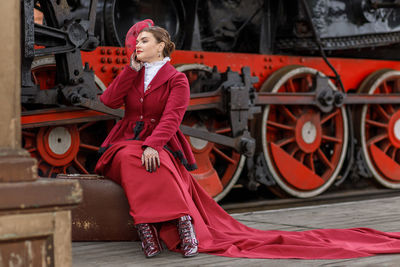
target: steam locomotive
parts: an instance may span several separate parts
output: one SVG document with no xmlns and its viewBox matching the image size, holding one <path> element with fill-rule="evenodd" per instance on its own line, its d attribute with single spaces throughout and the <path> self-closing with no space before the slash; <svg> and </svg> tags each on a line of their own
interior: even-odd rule
<svg viewBox="0 0 400 267">
<path fill-rule="evenodd" d="M 124 43 L 125 34 L 133 24 L 148 17 L 169 31 L 178 49 L 172 56 L 172 63 L 189 78 L 191 89 L 191 102 L 181 127 L 191 144 L 199 169 L 191 173 L 215 200 L 221 199 L 239 182 L 254 191 L 261 183 L 278 195 L 305 198 L 321 194 L 333 185 L 340 185 L 350 174 L 373 180 L 384 187 L 400 189 L 400 61 L 400 0 L 299 0 L 295 1 L 249 0 L 152 0 L 148 1 L 96 0 L 21 0 L 22 86 L 21 94 L 22 110 L 23 145 L 39 163 L 39 175 L 51 177 L 64 173 L 92 174 L 97 157 L 97 150 L 115 121 L 122 116 L 124 110 L 111 110 L 97 101 L 97 97 L 128 63 Z"/>
</svg>

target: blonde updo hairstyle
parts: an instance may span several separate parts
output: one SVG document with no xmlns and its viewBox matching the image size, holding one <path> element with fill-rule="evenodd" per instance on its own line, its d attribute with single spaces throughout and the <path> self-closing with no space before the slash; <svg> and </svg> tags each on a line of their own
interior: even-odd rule
<svg viewBox="0 0 400 267">
<path fill-rule="evenodd" d="M 171 53 L 175 50 L 175 46 L 174 42 L 171 41 L 170 35 L 167 30 L 161 27 L 157 26 L 151 26 L 146 28 L 145 28 L 140 32 L 147 32 L 152 33 L 158 43 L 164 42 L 165 44 L 163 51 L 163 56 L 166 57 L 170 57 Z"/>
</svg>

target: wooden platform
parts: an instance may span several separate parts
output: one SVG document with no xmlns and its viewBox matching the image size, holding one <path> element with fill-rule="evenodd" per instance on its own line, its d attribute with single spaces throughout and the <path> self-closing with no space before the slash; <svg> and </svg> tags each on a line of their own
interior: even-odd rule
<svg viewBox="0 0 400 267">
<path fill-rule="evenodd" d="M 170 252 L 165 250 L 155 258 L 149 259 L 145 258 L 139 246 L 139 242 L 73 242 L 73 266 L 100 266 L 104 267 L 111 266 L 194 266 L 309 266 L 400 266 L 400 254 L 383 255 L 364 258 L 333 260 L 281 260 L 259 259 L 229 258 L 202 254 L 194 258 L 188 259 L 182 258 L 180 254 Z M 374 200 L 368 200 L 353 202 L 285 209 L 232 214 L 236 219 L 251 227 L 268 230 L 278 230 L 297 231 L 321 228 L 341 228 L 368 227 L 383 231 L 400 232 L 400 197 L 394 197 Z"/>
</svg>

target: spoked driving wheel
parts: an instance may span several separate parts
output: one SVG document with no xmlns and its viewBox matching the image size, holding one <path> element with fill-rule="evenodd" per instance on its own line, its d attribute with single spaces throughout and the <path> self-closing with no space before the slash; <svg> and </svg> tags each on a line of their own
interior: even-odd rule
<svg viewBox="0 0 400 267">
<path fill-rule="evenodd" d="M 75 173 L 86 174 L 93 173 L 94 168 L 97 158 L 97 152 L 104 137 L 101 133 L 106 127 L 106 122 L 90 122 L 79 124 L 56 126 L 50 126 L 31 129 L 26 129 L 22 131 L 23 141 L 24 148 L 28 150 L 38 161 L 38 167 L 39 175 L 43 177 L 55 177 L 59 174 Z"/>
<path fill-rule="evenodd" d="M 263 153 L 266 160 L 269 172 L 280 190 L 292 196 L 304 198 L 316 196 L 324 191 L 335 181 L 341 168 L 346 155 L 346 150 L 349 137 L 348 133 L 347 116 L 344 108 L 336 108 L 328 113 L 324 113 L 314 106 L 278 105 L 269 105 L 264 108 L 261 124 L 261 137 Z M 313 88 L 314 77 L 318 74 L 318 70 L 300 66 L 287 66 L 274 73 L 263 85 L 261 91 L 277 92 L 282 93 L 310 92 Z M 337 90 L 330 81 L 329 85 L 332 89 Z"/>
<path fill-rule="evenodd" d="M 382 185 L 389 188 L 400 188 L 400 105 L 396 104 L 372 104 L 368 105 L 364 105 L 356 111 L 356 122 L 360 123 L 354 128 L 358 129 L 358 139 L 360 140 L 362 152 L 367 166 L 375 179 Z M 400 93 L 400 71 L 387 69 L 383 69 L 372 74 L 360 85 L 359 92 L 371 94 L 389 94 Z"/>
<path fill-rule="evenodd" d="M 187 137 L 189 141 L 199 169 L 191 172 L 191 173 L 207 192 L 217 201 L 221 200 L 232 188 L 236 183 L 244 166 L 245 161 L 245 157 L 231 148 L 196 138 L 192 137 Z M 231 129 L 227 119 L 224 114 L 219 114 L 215 111 L 204 111 L 200 112 L 187 112 L 183 124 L 196 128 L 203 129 L 215 133 L 231 136 Z M 189 64 L 177 66 L 177 70 L 184 72 L 188 78 L 191 89 L 191 93 L 196 93 L 207 92 L 208 88 L 203 82 L 211 78 L 211 68 L 198 64 Z"/>
<path fill-rule="evenodd" d="M 74 123 L 74 118 L 68 118 L 70 123 L 61 125 L 55 125 L 50 118 L 54 118 L 54 111 L 58 108 L 52 108 L 49 114 L 49 120 L 41 123 L 44 126 L 30 128 L 22 130 L 22 139 L 23 147 L 34 157 L 38 160 L 38 167 L 39 175 L 43 177 L 55 177 L 59 174 L 75 173 L 86 174 L 92 173 L 97 159 L 97 152 L 109 129 L 110 129 L 114 121 L 94 121 Z M 56 77 L 56 67 L 54 57 L 43 57 L 41 58 L 36 58 L 32 64 L 32 74 L 34 82 L 39 86 L 41 90 L 54 90 Z M 33 111 L 41 115 L 46 114 L 46 106 L 43 106 L 41 110 L 37 110 L 42 107 L 35 107 Z M 100 89 L 104 90 L 106 86 L 95 76 L 95 82 Z"/>
</svg>

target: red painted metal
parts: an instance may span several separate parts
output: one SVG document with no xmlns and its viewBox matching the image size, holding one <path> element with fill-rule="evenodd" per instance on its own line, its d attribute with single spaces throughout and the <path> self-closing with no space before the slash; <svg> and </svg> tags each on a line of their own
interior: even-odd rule
<svg viewBox="0 0 400 267">
<path fill-rule="evenodd" d="M 55 66 L 56 65 L 45 65 L 47 66 L 42 66 L 35 68 L 32 69 L 32 76 L 35 84 L 39 85 L 40 90 L 45 90 L 49 89 L 54 88 L 55 84 L 56 71 Z"/>
<path fill-rule="evenodd" d="M 58 174 L 77 173 L 88 174 L 89 172 L 86 166 L 87 156 L 90 153 L 97 153 L 99 146 L 99 140 L 96 139 L 96 133 L 91 131 L 90 127 L 98 122 L 94 121 L 81 124 L 78 124 L 58 126 L 67 129 L 71 137 L 71 143 L 69 148 L 63 153 L 55 153 L 49 143 L 49 133 L 57 127 L 44 127 L 22 130 L 23 144 L 24 148 L 35 158 L 38 160 L 38 167 L 41 176 L 48 177 L 54 177 Z M 107 126 L 105 131 L 109 131 L 110 127 Z M 52 142 L 57 142 L 57 140 L 52 140 Z"/>
<path fill-rule="evenodd" d="M 388 104 L 372 104 L 367 106 L 367 110 L 365 116 L 365 141 L 368 149 L 367 153 L 371 163 L 384 180 L 392 184 L 398 184 L 400 181 L 400 141 L 395 133 L 395 125 L 400 119 L 400 110 L 398 105 Z M 368 90 L 372 95 L 383 94 L 391 95 L 398 92 L 399 76 L 392 76 L 381 80 L 379 84 L 377 84 L 375 88 L 363 88 L 363 90 Z M 381 75 L 375 77 L 374 81 L 381 78 Z"/>
<path fill-rule="evenodd" d="M 316 175 L 313 171 L 308 168 L 305 168 L 304 165 L 294 158 L 284 150 L 277 145 L 271 142 L 271 149 L 274 159 L 280 159 L 276 161 L 276 165 L 279 170 L 280 174 L 285 178 L 287 183 L 291 186 L 296 188 L 300 190 L 312 190 L 319 187 L 323 185 L 325 181 L 320 176 Z"/>
<path fill-rule="evenodd" d="M 370 152 L 374 160 L 374 163 L 376 166 L 385 177 L 389 180 L 393 182 L 400 182 L 400 165 L 375 145 L 371 145 L 370 148 Z"/>
<path fill-rule="evenodd" d="M 80 141 L 79 140 L 79 134 L 78 130 L 76 126 L 68 126 L 64 127 L 69 133 L 71 138 L 71 142 L 68 150 L 61 154 L 58 154 L 53 151 L 50 145 L 51 139 L 50 141 L 49 134 L 57 127 L 44 127 L 40 128 L 39 132 L 38 132 L 36 141 L 37 143 L 37 150 L 42 159 L 52 166 L 61 167 L 69 164 L 76 156 L 79 150 Z"/>
<path fill-rule="evenodd" d="M 330 180 L 337 168 L 343 148 L 344 128 L 344 123 L 340 109 L 336 109 L 330 113 L 324 114 L 318 108 L 311 106 L 292 106 L 270 105 L 266 123 L 263 127 L 267 127 L 267 134 L 266 139 L 271 151 L 266 155 L 269 159 L 274 167 L 277 177 L 274 177 L 283 181 L 290 187 L 296 190 L 303 190 L 307 191 L 316 190 Z M 312 88 L 312 76 L 308 73 L 299 73 L 287 79 L 277 90 L 278 93 L 309 92 Z M 312 130 L 308 130 L 306 126 L 312 127 Z M 330 149 L 324 149 L 327 145 Z"/>
<path fill-rule="evenodd" d="M 229 67 L 234 71 L 240 71 L 242 67 L 249 66 L 253 76 L 259 77 L 259 82 L 255 85 L 258 89 L 270 75 L 281 68 L 290 65 L 300 65 L 316 69 L 329 76 L 334 76 L 331 70 L 320 57 L 308 57 L 294 56 L 272 55 L 233 53 L 211 52 L 185 51 L 178 50 L 172 54 L 171 64 L 203 64 L 211 67 L 216 66 L 220 71 L 224 71 Z M 400 69 L 400 61 L 356 59 L 330 58 L 330 61 L 341 76 L 342 81 L 346 91 L 358 88 L 363 79 L 376 70 L 384 68 Z M 88 62 L 98 76 L 107 86 L 128 62 L 126 55 L 123 49 L 114 47 L 98 47 L 94 52 L 82 52 L 83 62 Z"/>
<path fill-rule="evenodd" d="M 232 149 L 211 142 L 203 141 L 200 144 L 194 145 L 196 138 L 187 137 L 190 144 L 198 166 L 197 170 L 191 172 L 204 189 L 208 192 L 210 196 L 214 197 L 221 193 L 231 180 L 237 170 L 241 155 Z M 210 131 L 217 133 L 229 135 L 231 132 L 231 128 L 226 126 L 226 122 L 218 122 L 212 118 L 211 120 L 206 122 Z M 182 124 L 193 126 L 198 124 L 194 117 L 188 117 Z M 217 166 L 219 170 L 218 174 L 216 170 Z"/>
<path fill-rule="evenodd" d="M 58 122 L 68 124 L 72 120 L 77 119 L 81 119 L 93 117 L 99 117 L 104 119 L 104 114 L 100 112 L 89 110 L 85 110 L 81 109 L 83 110 L 63 111 L 51 110 L 47 113 L 35 114 L 28 115 L 30 114 L 22 115 L 21 118 L 21 123 L 23 128 L 28 128 L 32 125 L 43 123 L 50 123 L 50 124 Z"/>
<path fill-rule="evenodd" d="M 212 164 L 210 156 L 213 147 L 213 143 L 208 143 L 203 149 L 197 150 L 192 145 L 192 150 L 195 156 L 196 162 L 198 166 L 197 170 L 191 172 L 193 176 L 207 192 L 210 196 L 214 197 L 223 191 L 223 186 L 217 173 Z"/>
<path fill-rule="evenodd" d="M 258 89 L 268 77 L 274 72 L 288 65 L 300 65 L 316 69 L 329 76 L 334 76 L 333 72 L 326 64 L 321 57 L 306 57 L 294 56 L 272 55 L 234 53 L 205 52 L 189 51 L 176 51 L 172 56 L 172 62 L 175 64 L 180 64 L 195 63 L 204 64 L 208 66 L 217 66 L 220 71 L 225 71 L 229 66 L 233 71 L 238 71 L 245 66 L 249 66 L 253 76 L 259 76 L 259 82 L 256 86 Z M 353 89 L 357 89 L 363 79 L 376 70 L 384 68 L 400 69 L 400 61 L 394 61 L 356 59 L 329 58 L 330 62 L 336 69 L 341 76 L 342 81 L 346 91 Z"/>
<path fill-rule="evenodd" d="M 395 125 L 400 119 L 400 110 L 397 110 L 391 117 L 387 126 L 387 133 L 390 141 L 393 146 L 397 148 L 400 148 L 400 141 L 397 136 L 396 138 L 395 131 Z M 400 180 L 400 177 L 399 178 Z"/>
</svg>

